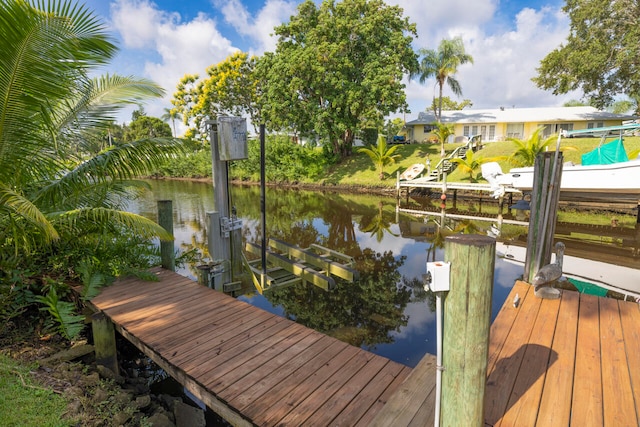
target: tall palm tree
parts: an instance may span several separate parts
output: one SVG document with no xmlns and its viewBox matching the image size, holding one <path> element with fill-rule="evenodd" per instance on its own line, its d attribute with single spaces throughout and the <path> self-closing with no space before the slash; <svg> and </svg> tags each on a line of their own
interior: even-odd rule
<svg viewBox="0 0 640 427">
<path fill-rule="evenodd" d="M 473 63 L 473 57 L 466 53 L 461 37 L 457 37 L 452 39 L 443 39 L 440 44 L 437 50 L 424 49 L 420 49 L 419 54 L 424 57 L 420 60 L 418 75 L 420 83 L 423 83 L 431 77 L 435 77 L 439 90 L 439 99 L 437 111 L 434 111 L 437 121 L 441 122 L 442 103 L 443 95 L 443 88 L 446 82 L 455 95 L 461 96 L 462 92 L 460 84 L 454 76 L 457 72 L 459 66 L 468 63 Z"/>
<path fill-rule="evenodd" d="M 173 135 L 175 137 L 177 136 L 176 131 L 176 119 L 181 119 L 182 117 L 181 113 L 180 113 L 176 107 L 172 107 L 174 108 L 164 108 L 164 113 L 161 117 L 162 120 L 166 122 L 170 121 L 172 125 Z"/>
<path fill-rule="evenodd" d="M 109 147 L 93 157 L 82 147 L 88 136 L 107 129 L 119 108 L 152 97 L 162 97 L 163 90 L 151 81 L 114 75 L 89 78 L 93 69 L 109 61 L 117 51 L 106 31 L 106 26 L 86 7 L 67 0 L 35 1 L 17 0 L 0 3 L 0 105 L 0 254 L 12 250 L 15 258 L 25 257 L 32 251 L 44 250 L 61 239 L 81 236 L 85 233 L 101 233 L 120 224 L 145 236 L 160 236 L 164 239 L 172 238 L 163 229 L 150 220 L 122 211 L 130 179 L 146 173 L 180 149 L 179 141 L 171 139 L 151 139 Z"/>
<path fill-rule="evenodd" d="M 389 164 L 394 163 L 399 156 L 398 154 L 394 154 L 398 147 L 398 145 L 396 145 L 389 147 L 384 136 L 380 135 L 376 146 L 365 147 L 358 149 L 359 152 L 367 154 L 371 159 L 376 167 L 378 168 L 380 180 L 384 180 L 384 167 Z"/>
</svg>

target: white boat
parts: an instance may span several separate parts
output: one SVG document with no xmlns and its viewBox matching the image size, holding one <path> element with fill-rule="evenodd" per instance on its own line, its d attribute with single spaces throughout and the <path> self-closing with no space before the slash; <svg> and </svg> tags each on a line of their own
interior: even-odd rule
<svg viewBox="0 0 640 427">
<path fill-rule="evenodd" d="M 563 258 L 563 275 L 569 279 L 573 279 L 595 285 L 601 289 L 613 291 L 618 293 L 624 295 L 625 299 L 640 299 L 640 274 L 639 270 L 633 268 L 615 265 L 593 260 L 586 259 L 568 255 L 565 254 Z M 497 256 L 508 262 L 524 266 L 526 254 L 526 247 L 516 245 L 503 242 L 496 242 L 496 248 Z"/>
<path fill-rule="evenodd" d="M 419 176 L 424 170 L 425 168 L 426 167 L 422 164 L 417 163 L 419 164 L 414 164 L 405 170 L 399 177 L 400 180 L 412 180 Z"/>
<path fill-rule="evenodd" d="M 608 151 L 616 154 L 603 161 L 615 163 L 603 164 L 575 165 L 571 163 L 566 163 L 562 166 L 561 197 L 569 196 L 592 199 L 611 198 L 630 200 L 640 200 L 640 159 L 627 160 L 621 138 L 619 142 L 615 141 L 598 147 L 594 151 L 583 156 L 583 163 L 586 156 L 596 156 Z M 507 173 L 503 173 L 498 164 L 493 162 L 482 165 L 483 177 L 493 185 L 497 190 L 501 187 L 512 187 L 525 192 L 531 190 L 533 185 L 534 167 L 513 168 Z M 605 138 L 616 132 L 622 134 L 640 129 L 640 124 L 634 123 L 626 125 L 563 132 L 559 139 L 563 136 L 570 137 L 585 134 L 596 135 L 601 134 Z"/>
</svg>

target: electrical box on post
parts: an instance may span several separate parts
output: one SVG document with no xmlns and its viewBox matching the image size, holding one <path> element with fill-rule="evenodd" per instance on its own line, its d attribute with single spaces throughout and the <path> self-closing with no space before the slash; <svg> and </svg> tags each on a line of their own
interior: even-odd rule
<svg viewBox="0 0 640 427">
<path fill-rule="evenodd" d="M 242 117 L 231 117 L 221 116 L 217 118 L 219 137 L 219 157 L 221 161 L 241 160 L 248 158 L 247 141 L 247 130 L 246 119 Z"/>
<path fill-rule="evenodd" d="M 450 262 L 439 261 L 437 262 L 427 262 L 427 275 L 430 279 L 429 284 L 429 289 L 434 292 L 450 291 Z"/>
</svg>

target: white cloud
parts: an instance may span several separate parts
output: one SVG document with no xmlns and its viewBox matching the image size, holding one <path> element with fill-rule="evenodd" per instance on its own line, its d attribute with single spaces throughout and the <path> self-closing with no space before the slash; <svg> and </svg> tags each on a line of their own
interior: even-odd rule
<svg viewBox="0 0 640 427">
<path fill-rule="evenodd" d="M 473 56 L 475 63 L 462 66 L 457 75 L 463 89 L 463 97 L 471 100 L 476 108 L 554 106 L 580 96 L 575 94 L 558 97 L 537 88 L 531 80 L 535 75 L 541 59 L 565 40 L 568 33 L 568 20 L 559 7 L 525 8 L 508 22 L 498 8 L 499 0 L 432 0 L 428 7 L 414 0 L 388 0 L 403 8 L 406 16 L 417 25 L 418 36 L 414 41 L 414 48 L 435 49 L 443 38 L 462 36 L 467 52 Z M 145 64 L 141 72 L 163 86 L 168 94 L 161 107 L 148 107 L 149 114 L 162 115 L 162 109 L 169 106 L 169 100 L 179 79 L 186 73 L 203 75 L 207 66 L 221 61 L 238 48 L 258 55 L 275 49 L 274 27 L 286 21 L 295 13 L 300 0 L 267 0 L 260 9 L 250 11 L 241 0 L 210 0 L 213 6 L 208 15 L 201 11 L 194 19 L 186 22 L 176 13 L 162 11 L 149 0 L 116 0 L 111 7 L 112 26 L 120 33 L 124 46 L 124 54 L 129 60 Z M 407 82 L 407 98 L 412 112 L 406 119 L 413 118 L 430 104 L 434 94 L 434 80 L 423 83 Z M 444 95 L 453 96 L 446 86 Z"/>
<path fill-rule="evenodd" d="M 398 4 L 404 11 L 404 15 L 409 17 L 410 22 L 416 23 L 418 36 L 414 43 L 416 48 L 425 48 L 434 49 L 442 38 L 449 38 L 477 27 L 487 25 L 494 17 L 498 4 L 497 0 L 436 0 L 429 2 L 427 7 L 424 3 L 413 0 L 394 0 L 388 4 Z"/>
<path fill-rule="evenodd" d="M 274 51 L 276 46 L 277 39 L 274 35 L 274 28 L 283 23 L 288 21 L 290 17 L 296 13 L 296 9 L 298 2 L 294 1 L 276 0 L 268 0 L 263 7 L 257 14 L 254 19 L 240 0 L 218 0 L 216 3 L 225 17 L 226 22 L 230 24 L 238 34 L 248 37 L 255 42 L 250 52 L 256 54 L 261 54 L 266 51 Z"/>
<path fill-rule="evenodd" d="M 421 20 L 417 20 L 419 32 L 431 40 L 430 45 L 426 47 L 420 40 L 419 45 L 431 49 L 436 49 L 441 39 L 447 37 L 462 36 L 466 50 L 474 59 L 474 63 L 461 66 L 456 76 L 461 84 L 464 99 L 469 99 L 474 103 L 473 108 L 479 108 L 555 106 L 560 105 L 569 99 L 579 98 L 579 94 L 571 94 L 561 97 L 557 97 L 550 93 L 537 88 L 531 80 L 536 74 L 536 69 L 544 57 L 566 39 L 568 32 L 568 19 L 560 10 L 547 7 L 537 10 L 526 8 L 517 14 L 509 30 L 504 24 L 489 23 L 491 16 L 481 12 L 489 10 L 493 13 L 492 2 L 484 1 L 484 7 L 478 7 L 474 2 L 466 5 L 474 11 L 464 15 L 468 18 L 460 23 L 456 18 L 456 26 L 447 28 L 439 26 L 428 30 L 421 29 Z M 433 98 L 435 81 L 431 79 L 423 84 L 412 81 L 407 86 L 407 98 L 414 117 L 428 106 Z M 457 99 L 445 85 L 444 95 Z M 474 25 L 472 18 L 475 13 L 478 17 Z"/>
<path fill-rule="evenodd" d="M 179 14 L 165 12 L 158 9 L 156 5 L 146 0 L 119 0 L 112 5 L 111 11 L 113 26 L 121 35 L 126 50 L 137 50 L 139 60 L 144 61 L 144 75 L 162 86 L 166 91 L 166 97 L 160 102 L 155 102 L 146 108 L 148 115 L 162 116 L 164 108 L 170 107 L 170 99 L 180 78 L 186 74 L 204 74 L 207 67 L 223 60 L 236 50 L 231 41 L 218 31 L 215 21 L 201 12 L 190 22 L 183 22 Z"/>
</svg>

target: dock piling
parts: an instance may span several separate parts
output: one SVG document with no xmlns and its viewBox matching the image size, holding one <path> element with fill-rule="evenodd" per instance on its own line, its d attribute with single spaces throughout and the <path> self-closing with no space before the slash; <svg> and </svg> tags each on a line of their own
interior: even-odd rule
<svg viewBox="0 0 640 427">
<path fill-rule="evenodd" d="M 172 200 L 160 200 L 157 202 L 158 216 L 158 224 L 165 229 L 165 230 L 173 235 L 173 215 Z M 174 241 L 161 241 L 160 243 L 161 263 L 162 267 L 175 272 L 175 264 Z"/>
<path fill-rule="evenodd" d="M 528 283 L 532 282 L 534 276 L 542 266 L 550 263 L 557 215 L 557 209 L 559 201 L 562 168 L 553 165 L 562 165 L 563 159 L 562 153 L 546 152 L 538 155 L 535 160 L 533 185 L 530 205 L 531 207 L 530 213 L 529 230 L 527 241 L 527 252 L 525 262 L 524 277 Z"/>
<path fill-rule="evenodd" d="M 92 315 L 92 328 L 94 343 L 96 363 L 109 369 L 115 374 L 119 375 L 114 325 L 110 319 L 102 312 L 97 312 Z"/>
<path fill-rule="evenodd" d="M 495 258 L 495 239 L 487 236 L 475 235 L 456 235 L 445 238 L 445 261 L 451 262 L 450 277 L 450 290 L 444 298 L 444 322 L 442 382 L 441 426 L 483 426 L 484 401 L 489 343 L 489 332 L 491 321 L 491 308 Z"/>
</svg>

